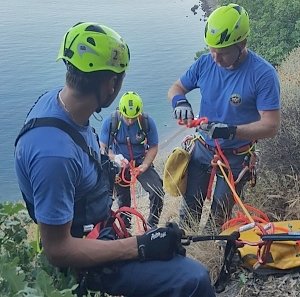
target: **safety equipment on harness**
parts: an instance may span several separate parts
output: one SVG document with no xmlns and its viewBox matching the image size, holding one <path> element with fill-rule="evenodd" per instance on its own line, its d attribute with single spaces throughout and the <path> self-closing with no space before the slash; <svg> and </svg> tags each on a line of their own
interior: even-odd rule
<svg viewBox="0 0 300 297">
<path fill-rule="evenodd" d="M 200 128 L 201 128 L 201 130 L 206 132 L 210 138 L 215 139 L 219 138 L 232 140 L 233 139 L 235 138 L 237 127 L 235 126 L 230 126 L 226 124 L 222 123 L 219 123 L 211 122 L 207 124 L 202 124 Z"/>
<path fill-rule="evenodd" d="M 142 214 L 135 209 L 128 207 L 122 207 L 115 211 L 111 211 L 111 215 L 109 219 L 104 222 L 100 222 L 94 227 L 92 231 L 87 234 L 85 238 L 88 240 L 92 239 L 105 240 L 113 240 L 126 238 L 131 237 L 131 235 L 126 228 L 125 223 L 122 218 L 122 213 L 127 212 L 135 216 L 140 220 L 143 226 L 144 233 L 147 231 L 147 225 L 145 220 Z M 79 297 L 88 296 L 88 291 L 103 292 L 105 291 L 105 285 L 103 282 L 103 275 L 113 274 L 118 272 L 118 265 L 115 265 L 115 263 L 107 263 L 102 265 L 97 265 L 97 266 L 84 269 L 78 271 L 78 286 L 73 290 L 73 294 Z"/>
<path fill-rule="evenodd" d="M 130 56 L 129 49 L 126 43 L 118 33 L 106 26 L 90 22 L 85 23 L 78 23 L 68 30 L 64 36 L 58 55 L 57 60 L 63 59 L 63 60 L 68 62 L 83 72 L 92 72 L 104 70 L 109 70 L 118 73 L 124 72 L 127 68 L 129 64 Z"/>
<path fill-rule="evenodd" d="M 213 240 L 217 240 L 226 241 L 226 245 L 224 251 L 223 264 L 221 270 L 217 279 L 214 285 L 215 290 L 218 294 L 224 291 L 228 282 L 230 279 L 230 275 L 232 270 L 231 267 L 234 257 L 237 253 L 238 248 L 240 245 L 238 241 L 241 234 L 237 231 L 227 235 L 210 235 L 202 236 L 204 235 L 199 236 L 195 235 L 183 235 L 182 240 L 182 245 L 187 246 L 191 244 L 191 242 L 196 242 Z"/>
<path fill-rule="evenodd" d="M 181 120 L 194 119 L 194 116 L 193 111 L 191 105 L 185 97 L 186 96 L 180 95 L 175 95 L 172 101 L 172 105 L 174 109 L 174 118 L 177 119 Z M 174 103 L 174 107 L 173 105 Z"/>
<path fill-rule="evenodd" d="M 172 223 L 168 222 L 165 227 L 158 228 L 152 229 L 148 231 L 142 235 L 137 235 L 137 241 L 139 257 L 140 261 L 155 260 L 169 260 L 177 254 L 185 256 L 185 250 L 181 243 L 182 236 L 184 235 L 184 231 L 178 227 L 177 223 Z"/>
<path fill-rule="evenodd" d="M 125 167 L 129 162 L 122 154 L 118 154 L 114 156 L 114 162 L 120 167 Z"/>
<path fill-rule="evenodd" d="M 236 4 L 228 4 L 228 5 L 220 7 L 213 11 L 208 18 L 205 29 L 204 38 L 205 42 L 209 47 L 216 48 L 223 48 L 240 42 L 247 38 L 249 34 L 250 30 L 249 23 L 249 17 L 247 11 L 243 7 Z"/>
<path fill-rule="evenodd" d="M 143 105 L 142 98 L 136 93 L 131 91 L 124 94 L 123 94 L 119 102 L 119 110 L 122 115 L 130 119 L 138 117 L 142 112 L 143 110 Z"/>
</svg>

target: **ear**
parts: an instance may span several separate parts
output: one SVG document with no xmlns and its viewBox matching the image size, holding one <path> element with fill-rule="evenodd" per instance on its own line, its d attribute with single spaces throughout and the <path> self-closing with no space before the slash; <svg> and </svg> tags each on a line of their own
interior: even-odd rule
<svg viewBox="0 0 300 297">
<path fill-rule="evenodd" d="M 117 76 L 113 76 L 109 79 L 108 86 L 108 91 L 110 95 L 113 95 L 115 93 L 117 86 L 118 80 Z"/>
<path fill-rule="evenodd" d="M 239 43 L 239 46 L 242 51 L 246 46 L 247 42 L 247 39 L 244 40 Z"/>
</svg>

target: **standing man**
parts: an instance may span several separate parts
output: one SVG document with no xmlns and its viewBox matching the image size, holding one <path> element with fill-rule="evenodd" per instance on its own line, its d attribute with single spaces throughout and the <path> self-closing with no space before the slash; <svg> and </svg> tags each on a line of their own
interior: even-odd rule
<svg viewBox="0 0 300 297">
<path fill-rule="evenodd" d="M 256 140 L 273 137 L 277 134 L 280 124 L 280 90 L 278 78 L 276 71 L 269 63 L 246 47 L 248 34 L 250 30 L 248 14 L 244 8 L 236 4 L 231 4 L 217 8 L 210 16 L 206 23 L 204 39 L 209 48 L 210 53 L 200 56 L 180 78 L 169 88 L 168 97 L 172 102 L 175 118 L 188 123 L 195 117 L 192 108 L 186 97 L 187 93 L 194 89 L 198 88 L 200 92 L 200 106 L 199 117 L 207 117 L 209 122 L 206 128 L 206 132 L 200 130 L 198 136 L 188 169 L 188 177 L 187 190 L 184 196 L 184 202 L 180 212 L 181 223 L 190 223 L 189 216 L 199 222 L 201 215 L 203 201 L 206 197 L 211 168 L 211 164 L 215 151 L 217 139 L 230 164 L 235 180 L 243 168 L 243 164 L 250 156 Z M 222 176 L 218 175 L 213 200 L 212 209 L 217 225 L 224 223 L 226 215 L 230 216 L 234 202 L 232 194 L 226 182 Z M 247 180 L 243 178 L 236 186 L 237 192 L 240 193 Z"/>
<path fill-rule="evenodd" d="M 158 135 L 155 123 L 151 117 L 143 112 L 143 104 L 142 99 L 136 92 L 126 92 L 121 98 L 119 104 L 119 109 L 110 116 L 104 120 L 100 136 L 100 141 L 101 147 L 104 151 L 108 151 L 109 158 L 125 170 L 125 180 L 130 182 L 132 173 L 137 174 L 137 178 L 145 191 L 149 193 L 150 207 L 150 211 L 147 222 L 150 227 L 154 227 L 158 224 L 163 205 L 164 192 L 161 179 L 154 167 L 153 163 L 158 151 Z M 119 207 L 127 206 L 131 207 L 131 196 L 129 184 L 121 180 L 115 184 L 116 195 Z M 125 215 L 124 217 L 127 229 L 130 227 L 130 215 Z M 134 168 L 134 172 L 129 172 Z"/>
<path fill-rule="evenodd" d="M 201 264 L 184 256 L 184 251 L 181 245 L 181 230 L 174 224 L 169 224 L 165 227 L 151 230 L 142 235 L 120 239 L 112 227 L 111 198 L 109 194 L 107 165 L 108 161 L 104 156 L 100 156 L 100 147 L 95 134 L 89 123 L 90 116 L 111 104 L 120 90 L 129 62 L 129 50 L 127 45 L 118 33 L 106 26 L 95 23 L 78 23 L 66 32 L 57 58 L 66 64 L 66 81 L 64 87 L 54 89 L 41 96 L 28 113 L 24 126 L 16 141 L 15 156 L 15 165 L 19 186 L 31 217 L 39 226 L 44 253 L 52 264 L 59 267 L 87 268 L 85 279 L 88 287 L 113 295 L 138 296 L 200 296 L 211 297 L 215 295 L 212 289 L 207 271 Z M 100 221 L 102 229 L 93 228 L 97 235 L 90 239 L 81 238 L 85 235 L 90 236 L 89 231 Z"/>
</svg>

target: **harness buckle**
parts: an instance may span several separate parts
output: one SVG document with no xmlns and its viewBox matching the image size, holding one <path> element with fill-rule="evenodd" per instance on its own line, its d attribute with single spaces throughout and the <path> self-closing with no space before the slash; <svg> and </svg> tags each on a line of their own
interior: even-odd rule
<svg viewBox="0 0 300 297">
<path fill-rule="evenodd" d="M 87 225 L 83 225 L 83 231 L 84 233 L 89 232 L 91 232 L 93 230 L 94 226 L 94 224 L 89 224 Z"/>
</svg>

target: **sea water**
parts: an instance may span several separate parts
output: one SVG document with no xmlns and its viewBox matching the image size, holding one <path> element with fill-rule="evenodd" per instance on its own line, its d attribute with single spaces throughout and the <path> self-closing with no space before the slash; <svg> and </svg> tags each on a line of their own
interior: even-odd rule
<svg viewBox="0 0 300 297">
<path fill-rule="evenodd" d="M 28 111 L 39 95 L 54 87 L 64 85 L 65 69 L 62 62 L 55 62 L 59 46 L 65 31 L 76 23 L 81 21 L 94 21 L 108 26 L 119 32 L 129 45 L 131 53 L 131 62 L 120 93 L 117 99 L 111 107 L 101 112 L 100 117 L 108 116 L 116 106 L 121 94 L 129 90 L 138 92 L 143 99 L 145 111 L 151 115 L 157 123 L 160 140 L 164 141 L 172 136 L 178 127 L 172 116 L 172 110 L 166 96 L 169 87 L 189 66 L 193 62 L 196 52 L 204 48 L 203 35 L 204 30 L 203 13 L 199 7 L 195 16 L 191 9 L 194 5 L 200 5 L 196 0 L 154 0 L 150 1 L 138 0 L 99 0 L 81 1 L 67 0 L 63 1 L 33 0 L 11 0 L 2 2 L 0 9 L 1 20 L 0 25 L 0 72 L 0 201 L 15 201 L 21 198 L 15 177 L 13 156 L 14 150 L 14 140 L 20 129 Z M 192 92 L 189 97 L 196 111 L 199 103 L 198 92 Z M 102 123 L 92 117 L 92 123 L 99 132 Z"/>
</svg>

